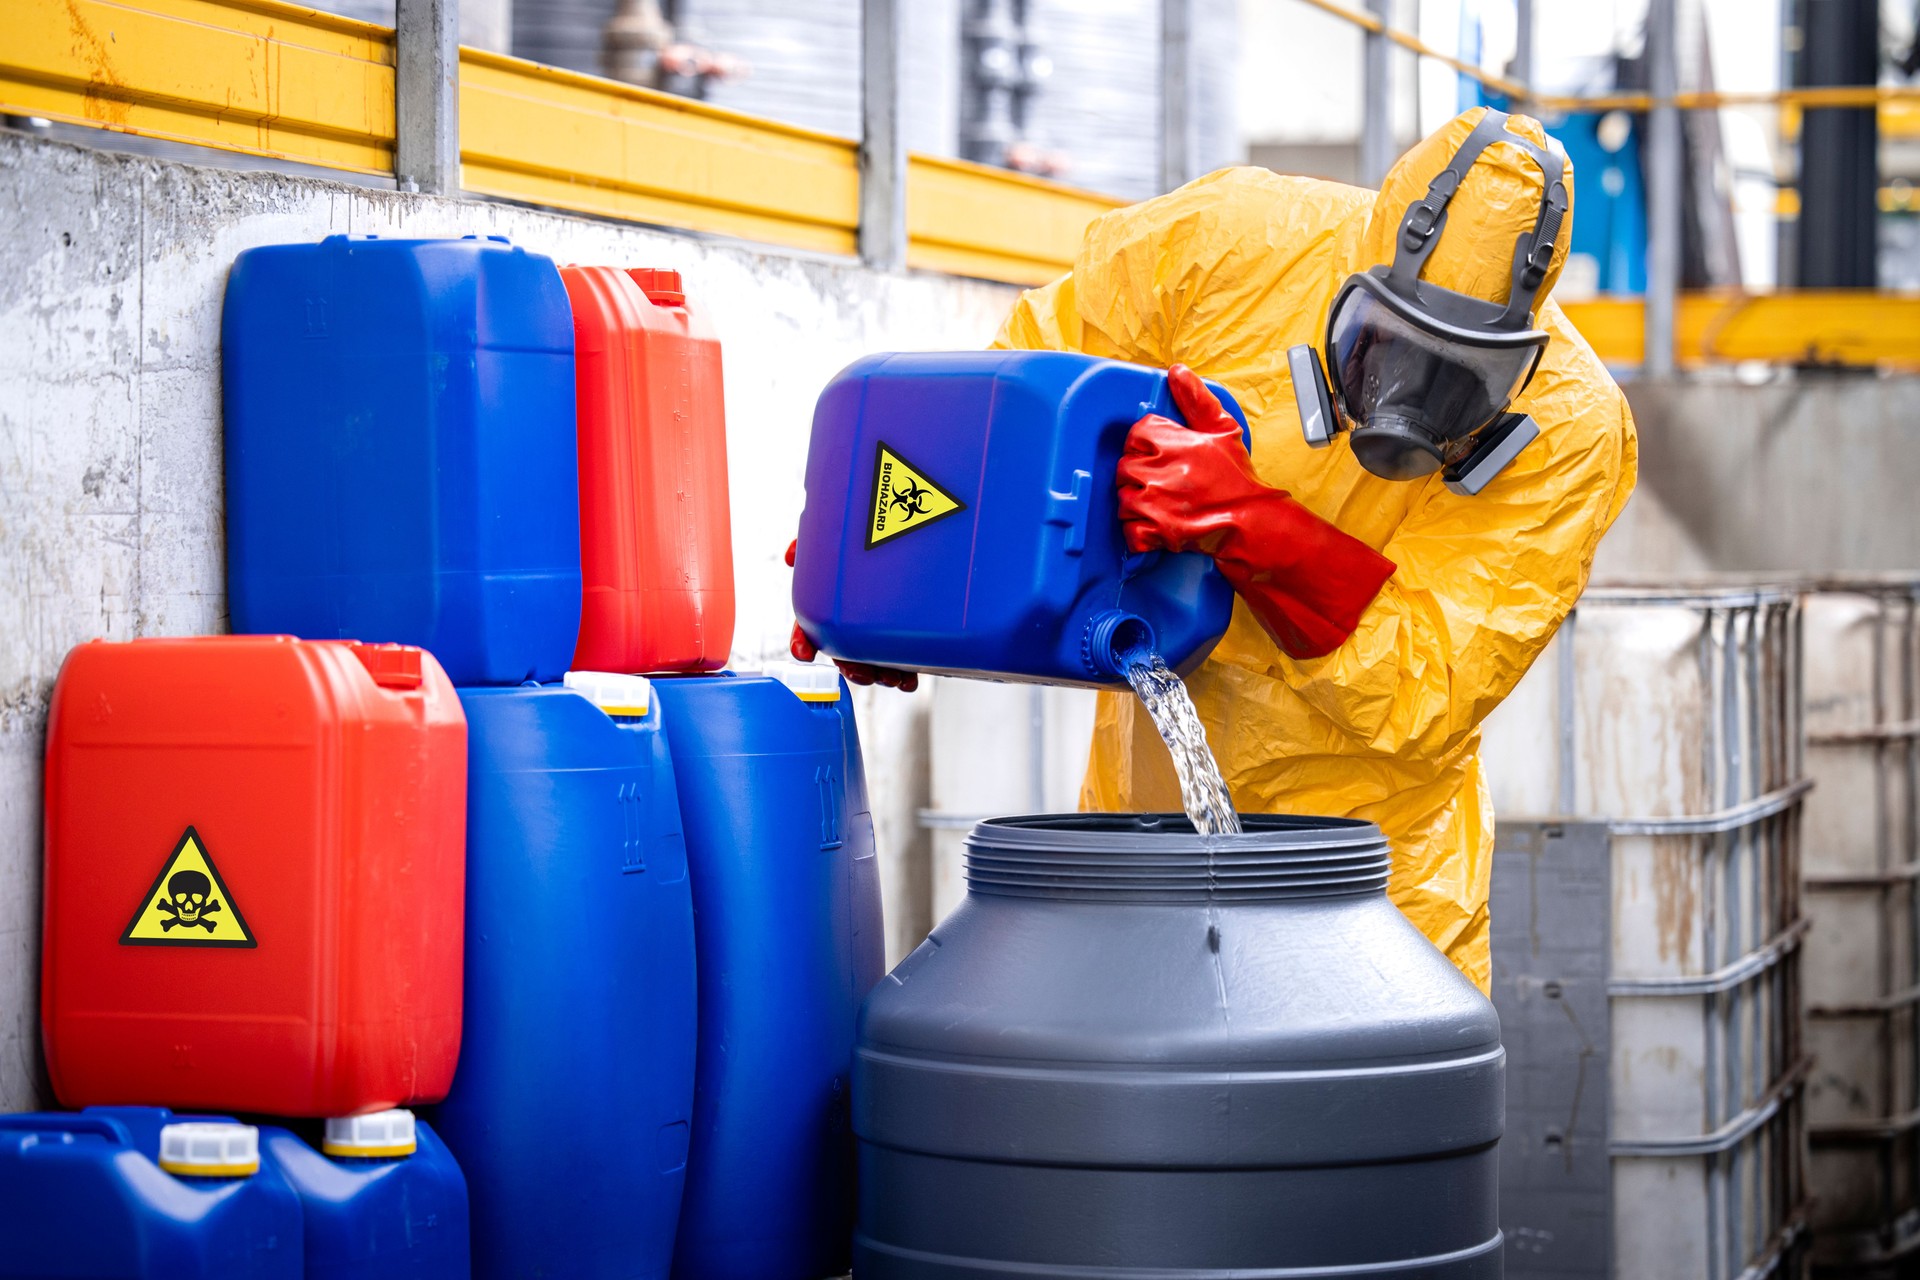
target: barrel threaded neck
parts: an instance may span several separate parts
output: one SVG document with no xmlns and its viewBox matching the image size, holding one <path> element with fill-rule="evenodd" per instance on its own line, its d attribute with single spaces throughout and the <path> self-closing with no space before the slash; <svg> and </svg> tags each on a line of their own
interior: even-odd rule
<svg viewBox="0 0 1920 1280">
<path fill-rule="evenodd" d="M 1106 902 L 1259 902 L 1385 892 L 1390 865 L 1387 841 L 1375 825 L 1357 820 L 1275 815 L 1245 815 L 1243 833 L 1217 836 L 1199 835 L 1182 814 L 1071 814 L 991 819 L 977 824 L 967 836 L 967 881 L 970 892 L 998 896 Z"/>
</svg>

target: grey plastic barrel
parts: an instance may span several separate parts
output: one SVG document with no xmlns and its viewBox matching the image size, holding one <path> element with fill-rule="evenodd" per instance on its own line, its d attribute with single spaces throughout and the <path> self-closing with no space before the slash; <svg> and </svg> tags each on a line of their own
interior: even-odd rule
<svg viewBox="0 0 1920 1280">
<path fill-rule="evenodd" d="M 1370 822 L 1249 816 L 1245 835 L 1201 838 L 1182 816 L 1068 814 L 982 821 L 968 837 L 968 897 L 866 1000 L 852 1089 L 861 1176 L 854 1273 L 862 1280 L 1366 1276 L 1461 1280 L 1501 1276 L 1495 1148 L 1503 1126 L 1504 1055 L 1494 1008 L 1387 900 L 1388 844 Z"/>
</svg>

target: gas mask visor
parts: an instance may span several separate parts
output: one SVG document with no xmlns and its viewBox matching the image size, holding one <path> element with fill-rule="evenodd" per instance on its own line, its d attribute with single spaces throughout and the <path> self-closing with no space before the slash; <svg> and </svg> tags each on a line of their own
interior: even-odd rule
<svg viewBox="0 0 1920 1280">
<path fill-rule="evenodd" d="M 1394 481 L 1415 479 L 1465 459 L 1483 430 L 1493 425 L 1529 381 L 1546 346 L 1547 334 L 1534 330 L 1497 335 L 1455 329 L 1407 307 L 1377 277 L 1361 274 L 1347 285 L 1330 315 L 1327 347 L 1338 411 L 1351 428 L 1354 456 L 1372 473 Z"/>
<path fill-rule="evenodd" d="M 1531 418 L 1507 411 L 1536 371 L 1549 335 L 1533 326 L 1532 307 L 1551 261 L 1554 243 L 1567 208 L 1563 156 L 1556 146 L 1545 150 L 1505 131 L 1506 114 L 1490 110 L 1403 222 L 1393 264 L 1350 276 L 1329 312 L 1325 369 L 1311 345 L 1292 348 L 1289 357 L 1305 438 L 1316 447 L 1330 443 L 1334 432 L 1347 429 L 1355 457 L 1369 472 L 1390 480 L 1413 480 L 1441 470 L 1454 493 L 1476 494 L 1539 434 Z M 1541 165 L 1546 188 L 1534 229 L 1518 239 L 1508 300 L 1496 303 L 1419 282 L 1420 271 L 1444 227 L 1447 204 L 1480 151 L 1500 140 L 1521 147 Z"/>
</svg>

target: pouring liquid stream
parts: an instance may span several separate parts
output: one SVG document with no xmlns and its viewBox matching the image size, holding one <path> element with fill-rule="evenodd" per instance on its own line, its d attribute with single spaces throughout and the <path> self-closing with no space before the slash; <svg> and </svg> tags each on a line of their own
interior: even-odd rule
<svg viewBox="0 0 1920 1280">
<path fill-rule="evenodd" d="M 1238 834 L 1243 828 L 1205 735 L 1204 728 L 1183 680 L 1167 666 L 1160 654 L 1142 649 L 1127 653 L 1126 678 L 1169 749 L 1180 784 L 1183 806 L 1198 833 L 1205 835 Z"/>
</svg>

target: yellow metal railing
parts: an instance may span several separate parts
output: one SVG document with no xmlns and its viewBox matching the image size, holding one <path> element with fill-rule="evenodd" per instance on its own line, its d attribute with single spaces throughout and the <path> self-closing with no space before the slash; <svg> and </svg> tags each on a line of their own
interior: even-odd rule
<svg viewBox="0 0 1920 1280">
<path fill-rule="evenodd" d="M 1920 369 L 1920 296 L 1860 291 L 1808 291 L 1768 294 L 1700 292 L 1679 296 L 1676 321 L 1676 360 L 1682 366 L 1744 362 L 1879 365 Z M 1601 357 L 1611 364 L 1638 365 L 1644 357 L 1644 304 L 1638 298 L 1603 298 L 1563 304 L 1563 310 Z"/>
<path fill-rule="evenodd" d="M 390 28 L 324 14 L 279 0 L 0 0 L 0 110 L 360 173 L 392 174 L 394 145 L 394 33 Z M 859 209 L 858 145 L 856 141 L 725 110 L 691 100 L 468 48 L 461 51 L 460 114 L 463 188 L 478 194 L 836 254 L 855 252 Z M 909 264 L 1016 283 L 1042 282 L 1068 268 L 1088 220 L 1121 202 L 1100 195 L 965 162 L 915 155 L 908 170 Z"/>
<path fill-rule="evenodd" d="M 364 173 L 391 173 L 394 132 L 393 33 L 390 29 L 267 0 L 4 0 L 0 17 L 0 110 Z"/>
<path fill-rule="evenodd" d="M 1374 15 L 1334 0 L 1297 0 L 1302 4 L 1337 18 L 1361 30 L 1375 34 L 1421 58 L 1438 62 L 1492 91 L 1543 110 L 1568 112 L 1614 110 L 1647 111 L 1661 102 L 1645 91 L 1585 96 L 1550 95 L 1535 92 L 1529 85 L 1490 72 L 1435 48 Z M 1793 108 L 1856 107 L 1920 104 L 1920 88 L 1905 86 L 1816 86 L 1759 91 L 1684 91 L 1672 95 L 1671 104 L 1682 109 L 1780 105 Z"/>
<path fill-rule="evenodd" d="M 468 48 L 461 55 L 460 112 L 463 187 L 473 192 L 573 210 L 841 254 L 854 253 L 860 209 L 856 142 L 712 107 L 687 99 Z"/>
<path fill-rule="evenodd" d="M 1087 226 L 1094 218 L 1125 203 L 1117 199 L 970 162 L 917 154 L 910 156 L 907 183 L 908 265 L 1023 284 L 1041 284 L 1061 274 L 1074 260 Z"/>
</svg>

